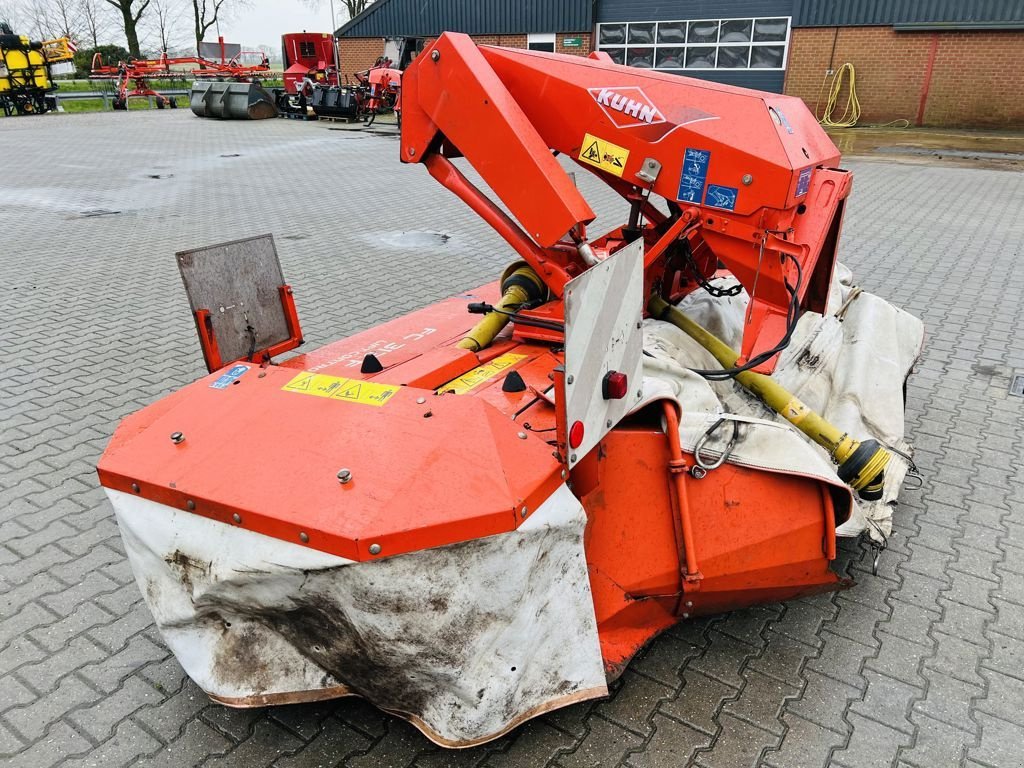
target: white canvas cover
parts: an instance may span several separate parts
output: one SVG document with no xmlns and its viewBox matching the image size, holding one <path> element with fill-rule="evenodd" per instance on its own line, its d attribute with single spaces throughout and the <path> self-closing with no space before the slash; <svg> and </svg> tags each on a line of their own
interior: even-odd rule
<svg viewBox="0 0 1024 768">
<path fill-rule="evenodd" d="M 190 677 L 212 697 L 228 705 L 248 706 L 305 701 L 356 694 L 416 724 L 430 739 L 445 746 L 465 747 L 493 738 L 544 711 L 608 694 L 583 547 L 584 509 L 564 484 L 514 532 L 368 562 L 358 563 L 178 510 L 130 494 L 108 490 L 134 574 L 164 639 Z"/>
<path fill-rule="evenodd" d="M 825 316 L 808 312 L 801 317 L 789 347 L 782 354 L 772 377 L 828 420 L 858 440 L 872 437 L 897 451 L 887 469 L 882 499 L 868 503 L 856 497 L 852 514 L 836 533 L 852 537 L 866 530 L 880 543 L 891 533 L 891 517 L 900 488 L 910 466 L 911 447 L 904 437 L 904 383 L 923 347 L 923 323 L 884 300 L 854 287 L 850 271 L 838 264 Z M 828 453 L 733 381 L 711 382 L 688 369 L 718 369 L 722 367 L 699 344 L 669 322 L 645 320 L 644 363 L 648 399 L 658 393 L 675 398 L 681 404 L 681 436 L 684 449 L 690 452 L 720 417 L 727 419 L 706 442 L 701 454 L 714 460 L 732 436 L 732 420 L 737 422 L 737 440 L 727 460 L 732 463 L 818 477 L 842 486 Z M 745 291 L 734 297 L 715 298 L 700 290 L 690 294 L 678 305 L 680 310 L 737 350 L 740 346 L 747 301 Z M 735 284 L 731 278 L 719 278 L 713 282 L 723 288 Z"/>
</svg>

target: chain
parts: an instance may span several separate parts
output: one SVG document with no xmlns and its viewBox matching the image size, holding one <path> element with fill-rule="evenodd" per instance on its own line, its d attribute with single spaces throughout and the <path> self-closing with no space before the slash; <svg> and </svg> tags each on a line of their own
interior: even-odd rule
<svg viewBox="0 0 1024 768">
<path fill-rule="evenodd" d="M 687 249 L 685 252 L 685 257 L 691 272 L 700 286 L 713 297 L 718 298 L 737 296 L 744 288 L 738 281 L 735 285 L 728 288 L 719 288 L 710 283 L 700 270 L 693 257 L 692 253 Z"/>
</svg>

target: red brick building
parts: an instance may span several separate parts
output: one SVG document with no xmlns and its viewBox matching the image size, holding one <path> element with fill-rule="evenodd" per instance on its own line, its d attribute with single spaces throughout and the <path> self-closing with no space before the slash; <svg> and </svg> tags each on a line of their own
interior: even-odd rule
<svg viewBox="0 0 1024 768">
<path fill-rule="evenodd" d="M 617 63 L 798 96 L 821 115 L 834 74 L 846 63 L 853 65 L 861 110 L 860 126 L 904 120 L 915 126 L 1024 127 L 1024 81 L 1017 72 L 1024 57 L 1024 1 L 1016 0 L 861 0 L 854 2 L 822 2 L 818 0 L 698 0 L 686 3 L 667 3 L 662 0 L 379 0 L 337 31 L 342 72 L 349 73 L 366 69 L 385 52 L 403 66 L 443 30 L 468 32 L 479 43 L 585 55 L 594 49 L 605 50 Z M 839 99 L 841 112 L 849 88 L 844 81 Z"/>
</svg>

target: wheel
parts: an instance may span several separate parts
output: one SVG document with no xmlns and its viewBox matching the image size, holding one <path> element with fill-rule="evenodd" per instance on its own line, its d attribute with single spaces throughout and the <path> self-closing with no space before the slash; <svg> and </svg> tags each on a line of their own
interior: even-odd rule
<svg viewBox="0 0 1024 768">
<path fill-rule="evenodd" d="M 178 107 L 177 102 L 175 97 L 168 97 L 168 102 L 169 106 L 171 109 L 175 109 Z"/>
<path fill-rule="evenodd" d="M 112 100 L 112 107 L 114 110 L 125 111 L 127 110 L 127 99 L 116 97 Z"/>
<path fill-rule="evenodd" d="M 156 101 L 156 105 L 157 109 L 161 110 L 165 109 L 166 105 L 166 101 L 162 98 L 158 98 Z"/>
</svg>

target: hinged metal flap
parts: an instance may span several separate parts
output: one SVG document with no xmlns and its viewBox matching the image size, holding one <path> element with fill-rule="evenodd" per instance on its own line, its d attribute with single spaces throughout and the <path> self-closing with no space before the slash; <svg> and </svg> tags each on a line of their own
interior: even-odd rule
<svg viewBox="0 0 1024 768">
<path fill-rule="evenodd" d="M 570 439 L 569 466 L 576 464 L 639 402 L 642 389 L 642 353 L 643 267 L 644 241 L 638 239 L 567 283 L 565 293 L 565 377 L 566 429 Z M 625 397 L 618 399 L 604 399 L 603 386 L 606 375 L 613 371 L 626 374 L 628 385 Z M 578 422 L 583 424 L 583 439 L 573 448 L 573 426 Z"/>
<path fill-rule="evenodd" d="M 260 353 L 289 341 L 294 337 L 288 321 L 281 290 L 285 283 L 272 235 L 268 234 L 177 253 L 177 262 L 197 324 L 205 323 L 207 327 L 199 326 L 201 342 L 212 336 L 214 356 L 204 343 L 204 354 L 211 370 L 233 361 L 251 359 Z"/>
</svg>

